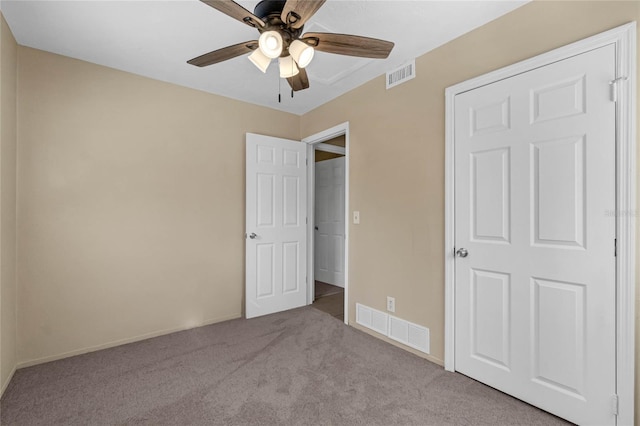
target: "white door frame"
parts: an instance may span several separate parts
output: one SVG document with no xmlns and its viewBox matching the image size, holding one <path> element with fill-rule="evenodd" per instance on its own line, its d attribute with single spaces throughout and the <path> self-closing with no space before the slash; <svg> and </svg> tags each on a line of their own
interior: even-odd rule
<svg viewBox="0 0 640 426">
<path fill-rule="evenodd" d="M 617 92 L 616 115 L 616 212 L 610 213 L 617 218 L 616 313 L 616 369 L 618 404 L 618 425 L 634 424 L 635 304 L 635 255 L 636 229 L 635 225 L 636 207 L 636 57 L 636 22 L 627 24 L 535 57 L 458 84 L 446 89 L 445 184 L 445 370 L 455 371 L 455 301 L 454 297 L 455 277 L 455 259 L 454 255 L 455 233 L 455 201 L 454 112 L 454 99 L 456 95 L 489 84 L 613 43 L 616 47 L 616 79 L 619 84 L 612 84 L 612 94 Z"/>
<path fill-rule="evenodd" d="M 346 122 L 321 132 L 302 139 L 302 142 L 307 144 L 307 152 L 308 164 L 307 171 L 308 175 L 307 180 L 307 210 L 308 214 L 307 233 L 307 251 L 308 255 L 307 266 L 307 300 L 308 304 L 313 303 L 314 273 L 314 216 L 315 212 L 314 208 L 315 200 L 315 145 L 325 142 L 339 136 L 345 135 L 345 253 L 345 276 L 344 299 L 344 323 L 348 325 L 348 317 L 349 259 L 349 163 L 349 123 Z"/>
</svg>

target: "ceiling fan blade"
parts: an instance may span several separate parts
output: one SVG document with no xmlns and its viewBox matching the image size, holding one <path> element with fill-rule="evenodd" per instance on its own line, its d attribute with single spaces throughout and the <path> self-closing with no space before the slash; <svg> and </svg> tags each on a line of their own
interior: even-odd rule
<svg viewBox="0 0 640 426">
<path fill-rule="evenodd" d="M 245 54 L 254 50 L 258 47 L 258 41 L 248 41 L 213 51 L 187 61 L 187 63 L 195 66 L 202 67 L 217 63 Z"/>
<path fill-rule="evenodd" d="M 219 11 L 227 15 L 252 27 L 264 27 L 265 23 L 259 18 L 237 3 L 231 0 L 201 0 L 202 2 Z"/>
<path fill-rule="evenodd" d="M 382 59 L 387 58 L 394 46 L 393 42 L 372 38 L 352 35 L 329 33 L 306 33 L 300 38 L 306 43 L 312 46 L 319 51 L 330 53 L 353 56 Z"/>
<path fill-rule="evenodd" d="M 299 73 L 292 77 L 286 79 L 293 90 L 294 91 L 298 91 L 303 90 L 309 88 L 309 82 L 307 74 L 304 68 L 299 70 Z"/>
<path fill-rule="evenodd" d="M 297 29 L 303 26 L 308 19 L 312 17 L 325 2 L 327 0 L 287 0 L 283 8 L 281 15 L 281 19 L 285 24 L 289 24 L 291 28 Z"/>
</svg>

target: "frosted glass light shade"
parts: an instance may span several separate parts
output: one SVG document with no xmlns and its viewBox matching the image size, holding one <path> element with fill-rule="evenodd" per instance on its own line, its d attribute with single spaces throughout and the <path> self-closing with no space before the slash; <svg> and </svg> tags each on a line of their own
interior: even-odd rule
<svg viewBox="0 0 640 426">
<path fill-rule="evenodd" d="M 287 78 L 292 77 L 298 74 L 299 70 L 295 62 L 291 56 L 284 57 L 280 57 L 279 60 L 280 78 Z"/>
<path fill-rule="evenodd" d="M 310 63 L 313 58 L 315 50 L 310 46 L 303 42 L 299 40 L 294 40 L 289 47 L 289 52 L 300 68 L 304 68 Z"/>
<path fill-rule="evenodd" d="M 264 55 L 260 49 L 255 49 L 251 55 L 247 58 L 259 69 L 264 73 L 265 73 L 271 62 L 271 59 Z"/>
<path fill-rule="evenodd" d="M 281 35 L 276 31 L 264 31 L 260 36 L 258 41 L 260 49 L 265 56 L 269 58 L 275 58 L 279 57 L 282 52 L 283 46 L 283 40 Z"/>
</svg>

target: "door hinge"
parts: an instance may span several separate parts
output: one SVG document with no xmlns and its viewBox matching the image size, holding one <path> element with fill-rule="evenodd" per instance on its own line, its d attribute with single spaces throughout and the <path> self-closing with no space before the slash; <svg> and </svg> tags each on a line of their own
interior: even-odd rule
<svg viewBox="0 0 640 426">
<path fill-rule="evenodd" d="M 618 84 L 619 81 L 626 81 L 627 77 L 622 76 L 624 77 L 619 77 L 609 81 L 611 96 L 611 101 L 613 102 L 617 102 Z"/>
<path fill-rule="evenodd" d="M 618 238 L 614 239 L 614 257 L 617 257 L 617 239 Z"/>
<path fill-rule="evenodd" d="M 308 224 L 308 217 L 305 218 L 305 223 Z"/>
<path fill-rule="evenodd" d="M 308 159 L 305 159 L 305 164 L 308 165 Z"/>
<path fill-rule="evenodd" d="M 620 415 L 619 414 L 619 398 L 617 394 L 612 396 L 611 405 L 612 414 L 616 416 Z"/>
</svg>

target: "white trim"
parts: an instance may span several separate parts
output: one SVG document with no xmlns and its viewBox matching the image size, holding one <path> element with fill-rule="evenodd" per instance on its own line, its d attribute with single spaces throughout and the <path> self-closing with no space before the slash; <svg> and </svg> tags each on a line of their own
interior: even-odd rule
<svg viewBox="0 0 640 426">
<path fill-rule="evenodd" d="M 617 150 L 616 168 L 618 221 L 617 226 L 618 251 L 617 262 L 617 304 L 616 308 L 617 324 L 617 392 L 619 399 L 619 412 L 617 420 L 619 425 L 634 424 L 635 302 L 635 250 L 636 232 L 635 228 L 636 204 L 636 129 L 635 113 L 636 89 L 636 23 L 633 22 L 504 68 L 492 72 L 447 88 L 445 92 L 446 117 L 445 132 L 445 332 L 445 370 L 455 371 L 455 338 L 454 334 L 455 306 L 454 292 L 455 280 L 455 260 L 453 254 L 455 241 L 454 168 L 454 97 L 464 92 L 607 45 L 615 44 L 617 51 L 617 77 L 627 77 L 618 87 L 618 97 L 616 106 Z"/>
<path fill-rule="evenodd" d="M 445 329 L 444 368 L 448 371 L 455 372 L 455 253 L 455 199 L 454 195 L 455 181 L 454 129 L 455 124 L 454 117 L 455 110 L 454 97 L 457 93 L 452 92 L 449 87 L 446 91 L 445 106 L 445 245 L 444 249 L 445 301 Z"/>
<path fill-rule="evenodd" d="M 617 240 L 618 244 L 617 285 L 617 391 L 619 402 L 618 425 L 630 425 L 634 423 L 634 406 L 635 326 L 635 257 L 636 239 L 635 216 L 637 216 L 636 203 L 636 185 L 637 179 L 636 158 L 636 59 L 636 25 L 634 23 L 618 29 L 617 38 L 617 77 L 627 77 L 627 80 L 618 84 L 616 136 L 617 146 L 617 211 L 621 213 L 617 217 Z"/>
<path fill-rule="evenodd" d="M 315 187 L 315 148 L 317 145 L 344 134 L 345 138 L 345 188 L 345 270 L 344 305 L 344 323 L 348 325 L 349 291 L 349 240 L 350 217 L 349 213 L 350 209 L 349 204 L 350 183 L 349 162 L 349 122 L 346 122 L 321 132 L 302 139 L 302 142 L 308 144 L 307 150 L 309 162 L 307 169 L 308 176 L 307 201 L 308 222 L 307 225 L 307 251 L 308 255 L 307 268 L 307 282 L 308 304 L 313 303 L 314 263 L 314 209 Z"/>
<path fill-rule="evenodd" d="M 344 147 L 329 144 L 325 143 L 319 143 L 314 145 L 315 150 L 332 153 L 346 155 L 346 148 Z"/>
<path fill-rule="evenodd" d="M 340 136 L 345 135 L 345 147 L 348 147 L 349 126 L 349 122 L 345 122 L 328 129 L 313 135 L 307 137 L 302 139 L 302 142 L 314 145 L 318 143 L 325 142 Z"/>
<path fill-rule="evenodd" d="M 0 398 L 1 398 L 8 387 L 18 367 L 14 366 L 11 371 L 7 378 L 0 389 Z"/>
</svg>

